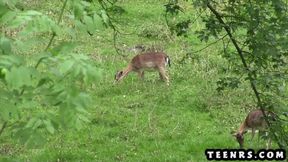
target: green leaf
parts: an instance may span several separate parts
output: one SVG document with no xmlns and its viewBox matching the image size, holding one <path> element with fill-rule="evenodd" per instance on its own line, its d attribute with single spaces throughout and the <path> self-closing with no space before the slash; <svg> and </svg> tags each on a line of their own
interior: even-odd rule
<svg viewBox="0 0 288 162">
<path fill-rule="evenodd" d="M 16 55 L 0 55 L 0 67 L 3 67 L 9 69 L 13 66 L 19 66 L 23 64 L 24 62 L 24 61 L 23 57 Z"/>
<path fill-rule="evenodd" d="M 14 29 L 12 28 L 17 28 L 26 23 L 32 20 L 32 17 L 25 15 L 17 15 L 12 21 L 8 22 L 7 21 L 7 25 L 8 27 Z"/>
<path fill-rule="evenodd" d="M 103 23 L 103 21 L 101 17 L 97 14 L 96 13 L 93 15 L 94 25 L 96 30 L 103 30 L 105 27 Z"/>
<path fill-rule="evenodd" d="M 87 116 L 80 114 L 79 113 L 78 118 L 83 121 L 88 123 L 89 122 L 90 122 L 89 118 L 87 118 Z"/>
<path fill-rule="evenodd" d="M 47 141 L 46 138 L 44 138 L 42 133 L 36 131 L 32 132 L 34 131 L 30 132 L 27 133 L 29 137 L 28 138 L 26 141 L 26 144 L 28 148 L 42 148 Z"/>
<path fill-rule="evenodd" d="M 59 69 L 62 74 L 64 74 L 68 72 L 73 66 L 74 65 L 74 61 L 72 60 L 68 60 L 66 61 L 61 64 L 60 65 Z"/>
<path fill-rule="evenodd" d="M 0 20 L 1 25 L 2 24 L 6 24 L 10 22 L 17 16 L 17 12 L 9 11 L 7 12 L 3 12 L 4 16 L 3 14 Z"/>
<path fill-rule="evenodd" d="M 92 101 L 89 95 L 84 93 L 81 93 L 79 94 L 75 97 L 70 100 L 70 102 L 74 104 L 76 107 L 76 108 L 79 112 L 86 113 L 88 112 L 84 109 L 88 108 L 88 106 L 91 102 Z"/>
<path fill-rule="evenodd" d="M 81 130 L 79 129 L 83 128 L 83 123 L 78 117 L 75 122 L 75 127 L 77 130 Z"/>
<path fill-rule="evenodd" d="M 33 10 L 29 10 L 24 12 L 21 14 L 24 16 L 40 16 L 43 14 L 41 12 Z"/>
<path fill-rule="evenodd" d="M 15 8 L 15 6 L 19 0 L 2 0 L 5 5 L 6 3 L 6 5 L 10 7 L 8 8 Z M 0 2 L 1 2 L 1 1 L 0 0 Z"/>
<path fill-rule="evenodd" d="M 107 26 L 110 26 L 109 22 L 109 18 L 105 10 L 101 10 L 101 16 L 104 22 Z"/>
<path fill-rule="evenodd" d="M 54 56 L 62 55 L 72 53 L 73 50 L 75 49 L 76 45 L 75 43 L 67 42 L 63 42 L 61 43 L 52 49 L 51 52 Z"/>
<path fill-rule="evenodd" d="M 9 87 L 9 88 L 13 89 L 18 90 L 24 86 L 33 86 L 32 77 L 31 79 L 32 73 L 31 69 L 28 68 L 23 66 L 19 66 L 21 67 L 12 67 L 10 71 L 8 71 L 5 77 L 5 81 L 6 80 Z"/>
<path fill-rule="evenodd" d="M 48 119 L 47 120 L 43 120 L 44 124 L 46 128 L 49 133 L 54 134 L 55 130 L 53 124 L 52 126 L 52 122 Z"/>
<path fill-rule="evenodd" d="M 0 54 L 7 54 L 8 55 L 12 53 L 11 46 L 11 41 L 7 38 L 5 37 L 1 37 L 0 40 Z"/>
<path fill-rule="evenodd" d="M 39 119 L 35 117 L 34 117 L 30 119 L 25 126 L 25 128 L 32 128 L 35 124 L 35 122 Z"/>
<path fill-rule="evenodd" d="M 0 115 L 2 120 L 7 121 L 12 118 L 17 119 L 18 117 L 17 106 L 16 108 L 15 103 L 11 102 L 11 100 L 0 98 Z"/>
<path fill-rule="evenodd" d="M 3 14 L 4 16 L 9 10 L 9 8 L 3 4 L 2 5 L 0 1 L 0 23 L 3 18 Z"/>
<path fill-rule="evenodd" d="M 77 2 L 73 4 L 73 9 L 75 18 L 77 19 L 81 19 L 83 15 L 84 11 L 84 10 L 83 6 L 79 3 L 78 4 Z"/>
<path fill-rule="evenodd" d="M 42 127 L 43 121 L 41 119 L 37 119 L 34 124 L 32 128 L 32 129 L 36 129 L 40 127 L 41 125 Z"/>
<path fill-rule="evenodd" d="M 84 18 L 84 24 L 85 24 L 88 31 L 93 32 L 95 31 L 95 25 L 93 21 L 92 17 L 85 15 Z"/>
</svg>

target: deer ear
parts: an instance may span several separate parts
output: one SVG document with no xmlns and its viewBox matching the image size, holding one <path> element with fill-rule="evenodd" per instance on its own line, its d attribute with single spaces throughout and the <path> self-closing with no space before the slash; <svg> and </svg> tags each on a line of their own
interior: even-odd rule
<svg viewBox="0 0 288 162">
<path fill-rule="evenodd" d="M 232 136 L 236 137 L 237 135 L 238 134 L 234 131 L 232 131 L 230 132 Z"/>
<path fill-rule="evenodd" d="M 115 75 L 115 77 L 118 76 L 118 77 L 122 75 L 123 73 L 123 71 L 117 71 Z"/>
</svg>

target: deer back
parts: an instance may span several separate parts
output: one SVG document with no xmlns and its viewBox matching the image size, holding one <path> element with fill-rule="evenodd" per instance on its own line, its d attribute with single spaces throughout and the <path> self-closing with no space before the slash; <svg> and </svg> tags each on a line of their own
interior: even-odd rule
<svg viewBox="0 0 288 162">
<path fill-rule="evenodd" d="M 136 55 L 133 59 L 132 58 L 131 64 L 133 68 L 133 70 L 138 70 L 144 68 L 156 68 L 165 67 L 167 63 L 166 64 L 168 56 L 164 53 L 160 52 L 151 52 L 149 53 L 145 53 Z"/>
<path fill-rule="evenodd" d="M 265 120 L 264 115 L 260 109 L 256 109 L 258 110 L 251 111 L 247 116 L 245 120 L 245 124 L 247 128 L 257 128 L 255 129 L 263 128 L 263 129 L 267 127 L 267 124 Z M 266 112 L 264 113 L 268 115 L 269 113 L 268 111 L 264 111 Z"/>
</svg>

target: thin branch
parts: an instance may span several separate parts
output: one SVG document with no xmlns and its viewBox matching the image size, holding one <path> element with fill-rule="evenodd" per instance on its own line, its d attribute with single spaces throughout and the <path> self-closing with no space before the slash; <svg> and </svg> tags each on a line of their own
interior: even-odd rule
<svg viewBox="0 0 288 162">
<path fill-rule="evenodd" d="M 112 18 L 107 12 L 107 16 L 109 20 L 109 26 L 112 28 L 113 32 L 113 43 L 114 49 L 115 49 L 117 54 L 125 58 L 128 56 L 126 55 L 122 55 L 124 54 L 120 53 L 120 49 L 117 46 L 117 38 L 118 34 L 122 34 L 121 33 L 117 28 L 112 22 L 112 20 L 111 22 Z M 103 10 L 107 11 L 107 6 L 102 0 L 98 0 L 99 3 Z"/>
<path fill-rule="evenodd" d="M 213 45 L 220 41 L 221 40 L 223 40 L 228 34 L 225 35 L 215 41 L 210 43 L 206 46 L 198 50 L 191 52 L 187 53 L 179 62 L 179 63 L 183 63 L 185 59 L 187 59 L 190 55 L 200 52 L 204 50 L 212 45 Z"/>
<path fill-rule="evenodd" d="M 5 121 L 2 126 L 0 130 L 0 137 L 6 127 L 8 122 L 6 121 Z"/>
<path fill-rule="evenodd" d="M 166 11 L 164 16 L 165 20 L 165 22 L 170 32 L 171 34 L 172 32 L 172 30 L 169 24 L 168 17 L 168 12 Z M 205 10 L 203 10 L 199 12 L 197 11 L 196 19 L 195 17 L 193 21 L 191 21 L 190 25 L 195 23 L 200 17 Z"/>
<path fill-rule="evenodd" d="M 65 7 L 66 9 L 66 5 L 68 1 L 69 0 L 65 0 L 61 10 L 61 12 L 58 19 L 57 24 L 59 25 L 62 19 L 64 13 Z M 48 50 L 52 43 L 56 35 L 56 34 L 54 31 L 53 34 L 45 50 L 46 52 Z"/>
<path fill-rule="evenodd" d="M 68 0 L 65 0 L 63 5 L 61 9 L 61 12 L 58 19 L 57 24 L 59 25 L 63 16 L 64 12 L 64 10 L 66 7 Z M 56 36 L 56 33 L 53 31 L 52 35 L 47 46 L 46 47 L 44 51 L 47 51 L 50 47 L 52 45 L 53 41 Z M 35 67 L 37 69 L 39 65 L 43 60 L 47 58 L 48 57 L 42 57 L 44 58 L 40 58 L 36 64 Z"/>
</svg>

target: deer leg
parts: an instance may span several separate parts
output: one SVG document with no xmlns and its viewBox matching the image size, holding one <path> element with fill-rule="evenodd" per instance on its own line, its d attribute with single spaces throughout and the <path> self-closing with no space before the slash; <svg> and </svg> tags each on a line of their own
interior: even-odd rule
<svg viewBox="0 0 288 162">
<path fill-rule="evenodd" d="M 164 81 L 164 79 L 161 73 L 159 71 L 159 75 L 160 79 Z"/>
<path fill-rule="evenodd" d="M 143 80 L 144 78 L 144 71 L 138 71 L 137 74 L 138 72 L 139 79 Z"/>
<path fill-rule="evenodd" d="M 166 73 L 165 69 L 163 68 L 159 68 L 159 71 L 163 79 L 164 80 L 165 80 L 167 85 L 169 85 L 169 78 L 167 74 Z"/>
<path fill-rule="evenodd" d="M 266 143 L 266 149 L 270 149 L 271 148 L 271 144 L 272 142 L 270 136 L 269 138 L 268 136 L 268 132 L 266 132 L 266 136 L 268 137 L 268 140 Z"/>
<path fill-rule="evenodd" d="M 252 141 L 255 135 L 255 129 L 252 128 L 251 137 L 251 141 Z"/>
<path fill-rule="evenodd" d="M 271 148 L 271 142 L 272 144 L 271 139 L 272 138 L 269 138 L 266 144 L 266 148 L 269 149 Z"/>
</svg>

